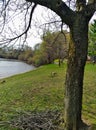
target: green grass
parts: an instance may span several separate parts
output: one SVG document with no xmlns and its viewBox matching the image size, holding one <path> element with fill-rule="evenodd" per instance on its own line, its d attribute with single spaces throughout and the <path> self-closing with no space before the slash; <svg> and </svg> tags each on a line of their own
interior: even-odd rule
<svg viewBox="0 0 96 130">
<path fill-rule="evenodd" d="M 90 124 L 94 124 L 95 130 L 96 128 L 96 64 L 95 66 L 91 64 L 87 64 L 85 71 L 84 83 L 84 87 L 83 102 L 83 115 L 84 119 L 90 123 Z"/>
<path fill-rule="evenodd" d="M 64 107 L 64 87 L 66 68 L 66 64 L 65 64 L 60 67 L 57 66 L 59 65 L 51 64 L 50 65 L 46 65 L 38 68 L 38 69 L 22 74 L 14 76 L 4 79 L 7 82 L 3 83 L 0 83 L 0 117 L 0 121 L 6 121 L 10 120 L 16 116 L 20 113 L 24 111 L 32 111 L 35 109 L 39 111 L 42 110 L 50 109 L 53 110 L 55 109 L 63 111 Z M 85 71 L 84 86 L 83 106 L 83 119 L 87 122 L 94 125 L 95 130 L 96 128 L 96 65 L 87 64 Z M 5 127 L 0 127 L 0 130 L 16 130 L 13 128 L 8 128 L 8 126 L 3 126 Z M 57 74 L 56 76 L 52 78 L 51 76 L 51 72 L 56 72 Z"/>
</svg>

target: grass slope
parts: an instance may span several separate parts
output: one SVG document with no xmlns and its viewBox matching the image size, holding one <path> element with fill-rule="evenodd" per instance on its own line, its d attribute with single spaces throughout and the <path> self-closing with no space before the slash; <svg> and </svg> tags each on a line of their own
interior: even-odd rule
<svg viewBox="0 0 96 130">
<path fill-rule="evenodd" d="M 17 113 L 21 113 L 23 111 L 31 111 L 35 109 L 38 110 L 53 109 L 51 110 L 55 109 L 63 111 L 64 107 L 64 86 L 66 69 L 66 65 L 65 64 L 59 68 L 58 65 L 52 64 L 49 65 L 46 65 L 38 68 L 38 69 L 22 74 L 6 78 L 4 83 L 3 84 L 1 79 L 0 82 L 0 121 L 7 121 L 13 118 Z M 83 119 L 89 123 L 94 125 L 95 130 L 96 128 L 96 65 L 87 64 L 85 71 L 84 86 L 83 106 Z M 12 130 L 6 126 L 4 127 L 0 127 L 0 130 Z M 52 77 L 51 74 L 52 72 L 56 72 L 57 74 L 56 76 Z M 15 130 L 15 129 L 11 129 L 13 130 Z"/>
</svg>

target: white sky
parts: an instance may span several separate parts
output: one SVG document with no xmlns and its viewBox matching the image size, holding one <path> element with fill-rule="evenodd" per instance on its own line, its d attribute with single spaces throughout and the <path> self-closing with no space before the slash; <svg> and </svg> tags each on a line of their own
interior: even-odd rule
<svg viewBox="0 0 96 130">
<path fill-rule="evenodd" d="M 52 11 L 44 7 L 38 5 L 35 10 L 34 13 L 33 17 L 33 21 L 32 24 L 33 22 L 32 29 L 29 31 L 33 34 L 29 36 L 31 37 L 29 38 L 28 39 L 29 45 L 33 47 L 34 47 L 35 44 L 43 42 L 42 41 L 40 37 L 41 35 L 42 37 L 42 29 L 39 28 L 39 25 L 41 27 L 40 25 L 44 25 L 42 24 L 50 22 L 49 21 L 49 16 L 51 21 L 53 19 L 51 13 L 55 16 L 57 15 L 54 13 L 52 13 Z M 37 27 L 34 26 L 34 20 L 37 25 Z M 43 29 L 45 27 L 43 26 L 42 26 Z"/>
<path fill-rule="evenodd" d="M 33 25 L 30 31 L 31 33 L 29 39 L 28 37 L 28 42 L 30 46 L 34 47 L 35 44 L 43 42 L 42 41 L 40 37 L 41 34 L 42 36 L 42 30 L 40 34 L 39 30 L 40 31 L 38 27 L 37 28 L 34 26 L 34 18 L 37 23 L 35 23 L 39 25 L 38 26 L 41 24 L 41 25 L 45 22 L 44 17 L 45 16 L 46 18 L 46 14 L 44 6 L 42 9 L 42 6 L 39 6 L 37 7 L 36 8 L 33 15 L 33 22 L 32 20 Z M 43 17 L 43 18 L 42 19 L 42 17 Z"/>
</svg>

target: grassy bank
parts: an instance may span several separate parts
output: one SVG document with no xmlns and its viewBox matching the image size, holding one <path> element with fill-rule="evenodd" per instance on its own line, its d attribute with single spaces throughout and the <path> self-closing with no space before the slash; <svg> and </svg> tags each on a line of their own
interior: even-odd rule
<svg viewBox="0 0 96 130">
<path fill-rule="evenodd" d="M 63 111 L 64 105 L 64 85 L 66 69 L 66 65 L 65 64 L 59 68 L 58 65 L 50 64 L 52 65 L 46 65 L 38 68 L 38 69 L 28 72 L 27 73 L 14 76 L 4 79 L 6 81 L 4 82 L 3 83 L 1 79 L 0 82 L 0 121 L 7 121 L 13 118 L 14 118 L 15 115 L 17 115 L 23 111 L 31 111 L 35 109 L 38 110 L 44 110 L 49 109 L 53 110 L 55 109 Z M 85 72 L 84 84 L 84 88 L 83 107 L 83 119 L 87 121 L 88 123 L 93 124 L 96 129 L 96 65 L 87 64 Z M 0 130 L 8 130 L 8 128 L 2 127 L 0 127 Z M 52 77 L 51 73 L 56 71 L 56 75 Z"/>
</svg>

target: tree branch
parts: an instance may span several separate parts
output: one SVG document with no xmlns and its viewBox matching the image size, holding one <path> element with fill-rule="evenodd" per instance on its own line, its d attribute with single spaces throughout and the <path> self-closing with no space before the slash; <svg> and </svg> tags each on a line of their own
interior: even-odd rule
<svg viewBox="0 0 96 130">
<path fill-rule="evenodd" d="M 44 6 L 50 9 L 56 13 L 56 14 L 60 16 L 63 22 L 68 25 L 71 26 L 71 24 L 72 24 L 75 13 L 76 12 L 74 12 L 61 0 L 26 0 L 27 2 L 31 2 L 32 3 L 33 2 L 40 5 Z"/>
<path fill-rule="evenodd" d="M 34 5 L 31 10 L 29 21 L 28 27 L 26 29 L 23 33 L 16 37 L 11 40 L 14 40 L 22 36 L 27 33 L 31 25 L 32 16 L 35 8 L 36 8 L 37 4 L 34 4 Z"/>
<path fill-rule="evenodd" d="M 85 12 L 85 14 L 88 18 L 90 20 L 92 16 L 93 16 L 96 10 L 96 2 L 86 5 Z"/>
<path fill-rule="evenodd" d="M 32 7 L 30 14 L 30 16 L 29 20 L 28 25 L 24 32 L 23 32 L 19 35 L 17 35 L 17 36 L 10 39 L 8 39 L 2 42 L 0 42 L 0 46 L 1 45 L 5 44 L 3 43 L 8 44 L 13 41 L 20 38 L 24 35 L 25 35 L 25 40 L 23 41 L 25 41 L 27 36 L 27 32 L 28 32 L 31 26 L 31 24 L 33 13 L 37 5 L 38 4 L 34 4 Z"/>
</svg>

